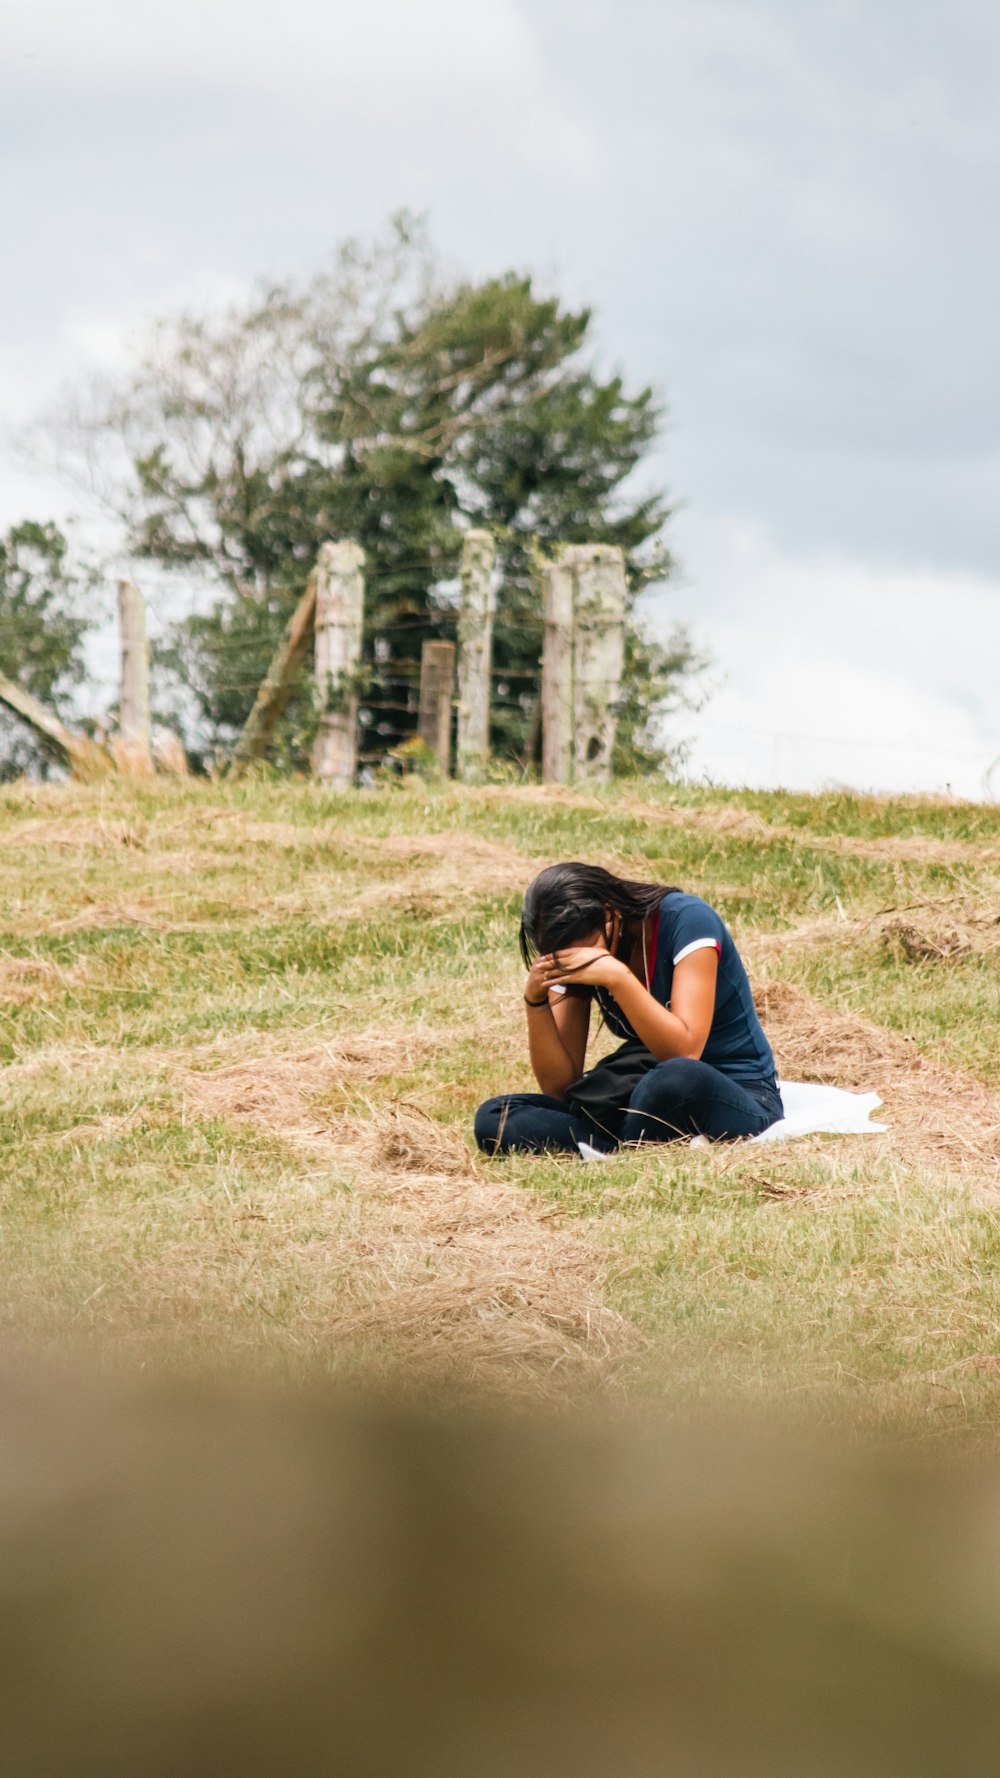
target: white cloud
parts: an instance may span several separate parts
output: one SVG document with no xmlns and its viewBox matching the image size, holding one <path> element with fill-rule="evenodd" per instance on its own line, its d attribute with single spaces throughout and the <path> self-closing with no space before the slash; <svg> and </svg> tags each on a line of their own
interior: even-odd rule
<svg viewBox="0 0 1000 1778">
<path fill-rule="evenodd" d="M 478 129 L 499 137 L 511 151 L 555 165 L 585 170 L 593 153 L 587 130 L 550 88 L 536 36 L 522 11 L 510 0 L 364 0 L 284 0 L 279 11 L 267 0 L 91 0 L 85 8 L 70 0 L 7 0 L 4 59 L 9 68 L 64 83 L 71 89 L 201 88 L 238 89 L 278 99 L 317 120 L 362 119 L 365 129 L 406 124 L 413 130 L 412 153 L 420 154 L 419 133 L 458 125 L 470 137 Z"/>
<path fill-rule="evenodd" d="M 757 673 L 752 691 L 732 683 L 691 726 L 695 737 L 687 770 L 689 776 L 730 784 L 811 790 L 840 785 L 881 792 L 945 792 L 980 800 L 986 792 L 987 770 L 1000 753 L 1000 736 L 987 746 L 971 714 L 939 695 L 922 693 L 890 672 L 846 658 L 811 660 L 804 674 L 801 659 L 785 654 Z"/>
<path fill-rule="evenodd" d="M 694 738 L 689 771 L 721 781 L 811 789 L 833 782 L 883 790 L 945 789 L 973 798 L 983 795 L 985 772 L 1000 753 L 1000 717 L 995 708 L 995 662 L 1000 656 L 1000 582 L 958 572 L 887 570 L 850 558 L 794 556 L 781 552 L 760 527 L 724 517 L 687 516 L 678 525 L 686 570 L 685 586 L 653 607 L 660 620 L 682 614 L 725 672 L 725 682 L 703 712 L 686 723 Z"/>
<path fill-rule="evenodd" d="M 379 91 L 426 82 L 431 93 L 474 74 L 479 56 L 508 70 L 530 47 L 530 39 L 515 9 L 504 0 L 478 0 L 474 12 L 460 0 L 368 0 L 364 8 L 343 0 L 284 0 L 279 11 L 267 0 L 143 0 L 91 0 L 83 9 L 72 0 L 16 0 L 5 9 L 5 53 L 12 60 L 34 61 L 48 73 L 83 82 L 115 83 L 157 80 L 254 81 L 271 88 L 293 81 L 297 87 L 329 82 L 330 104 L 346 99 L 353 105 L 358 87 L 371 87 L 370 100 L 377 105 Z"/>
</svg>

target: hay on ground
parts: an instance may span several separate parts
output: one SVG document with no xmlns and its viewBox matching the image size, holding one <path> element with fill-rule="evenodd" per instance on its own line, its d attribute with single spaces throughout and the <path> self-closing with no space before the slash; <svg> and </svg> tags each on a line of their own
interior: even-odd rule
<svg viewBox="0 0 1000 1778">
<path fill-rule="evenodd" d="M 105 850 L 123 847 L 144 850 L 147 844 L 146 824 L 139 819 L 113 818 L 88 819 L 34 817 L 9 828 L 4 836 L 7 849 L 23 847 L 44 849 Z"/>
<path fill-rule="evenodd" d="M 123 900 L 88 903 L 71 916 L 49 922 L 48 929 L 50 934 L 64 936 L 78 932 L 129 926 L 156 932 L 176 932 L 202 930 L 203 922 L 179 921 L 169 912 L 172 903 L 178 898 L 173 893 L 158 897 L 144 897 L 138 900 Z"/>
<path fill-rule="evenodd" d="M 971 957 L 995 954 L 1000 948 L 1000 902 L 995 895 L 962 894 L 925 899 L 880 909 L 875 913 L 850 920 L 842 908 L 836 916 L 824 915 L 778 932 L 748 934 L 744 948 L 754 960 L 779 955 L 788 950 L 813 947 L 848 949 L 871 940 L 898 960 L 913 963 L 955 963 Z"/>
<path fill-rule="evenodd" d="M 352 901 L 347 911 L 352 913 L 380 906 L 392 906 L 424 916 L 451 913 L 457 900 L 523 891 L 539 868 L 539 861 L 509 846 L 484 840 L 472 835 L 454 831 L 435 834 L 392 836 L 379 841 L 380 857 L 390 856 L 399 860 L 402 867 L 391 882 L 372 885 Z"/>
<path fill-rule="evenodd" d="M 519 1387 L 558 1398 L 581 1373 L 606 1386 L 614 1362 L 640 1345 L 637 1330 L 603 1303 L 607 1253 L 578 1230 L 560 1228 L 561 1212 L 483 1167 L 458 1134 L 402 1102 L 329 1118 L 321 1104 L 333 1081 L 358 1085 L 372 1073 L 373 1059 L 368 1043 L 353 1052 L 331 1044 L 286 1057 L 269 1057 L 202 1074 L 187 1069 L 181 1077 L 188 1107 L 198 1115 L 244 1118 L 349 1170 L 352 1183 L 349 1205 L 321 1244 L 296 1253 L 296 1274 L 316 1263 L 337 1277 L 327 1323 L 331 1339 L 351 1349 L 375 1346 L 386 1371 L 476 1387 Z M 380 1065 L 390 1073 L 388 1044 Z"/>
<path fill-rule="evenodd" d="M 856 1015 L 825 1008 L 802 990 L 787 983 L 772 983 L 755 988 L 757 1007 L 775 1052 L 779 1070 L 786 1078 L 817 1081 L 852 1089 L 877 1091 L 884 1101 L 893 1147 L 909 1162 L 996 1173 L 1000 1159 L 1000 1102 L 986 1087 L 961 1071 L 946 1068 L 924 1057 L 910 1040 Z"/>
<path fill-rule="evenodd" d="M 873 923 L 882 947 L 901 960 L 917 964 L 958 962 L 966 958 L 994 954 L 1000 949 L 1000 904 L 995 897 L 963 894 L 911 904 L 905 908 L 886 910 Z"/>
<path fill-rule="evenodd" d="M 13 1005 L 25 1005 L 48 1002 L 59 997 L 87 977 L 87 967 L 82 963 L 69 966 L 60 966 L 48 960 L 13 956 L 0 954 L 0 1004 Z"/>
<path fill-rule="evenodd" d="M 179 1071 L 186 1107 L 194 1116 L 247 1119 L 293 1141 L 330 1144 L 336 1137 L 336 1127 L 321 1100 L 347 1087 L 402 1074 L 423 1053 L 426 1040 L 414 1033 L 405 1038 L 363 1033 L 351 1041 L 330 1040 L 300 1051 L 249 1058 L 207 1071 L 188 1067 Z"/>
<path fill-rule="evenodd" d="M 353 1120 L 351 1128 L 352 1148 L 375 1169 L 439 1175 L 466 1174 L 469 1167 L 468 1148 L 455 1131 L 447 1128 L 416 1108 L 395 1103 L 372 1111 L 367 1120 Z"/>
</svg>

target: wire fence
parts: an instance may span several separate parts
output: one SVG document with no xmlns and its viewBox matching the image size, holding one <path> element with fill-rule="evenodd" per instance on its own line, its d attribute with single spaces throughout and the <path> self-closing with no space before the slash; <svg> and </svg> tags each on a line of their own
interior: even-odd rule
<svg viewBox="0 0 1000 1778">
<path fill-rule="evenodd" d="M 369 664 L 374 683 L 359 698 L 360 728 L 386 737 L 412 729 L 419 713 L 420 644 L 427 639 L 458 641 L 460 630 L 460 581 L 454 574 L 442 579 L 441 564 L 427 557 L 413 557 L 385 568 L 365 568 L 365 597 L 407 576 L 419 578 L 430 590 L 430 606 L 393 609 L 390 603 L 378 613 L 383 653 L 377 649 Z M 236 699 L 250 705 L 259 688 L 262 655 L 279 644 L 283 626 L 279 620 L 268 635 L 262 626 L 211 633 L 200 622 L 195 632 L 188 628 L 189 664 L 211 663 L 210 671 L 198 678 L 213 700 Z M 489 670 L 493 714 L 530 722 L 538 703 L 540 688 L 540 658 L 544 619 L 541 611 L 519 608 L 515 614 L 499 613 L 494 616 L 494 647 L 522 646 L 530 636 L 539 659 L 532 667 L 493 664 Z M 183 611 L 174 606 L 168 617 L 165 601 L 161 596 L 151 630 L 153 647 L 163 664 L 165 643 L 176 642 L 192 619 L 204 620 L 207 615 L 192 596 Z M 183 659 L 170 663 L 172 678 L 184 680 Z"/>
<path fill-rule="evenodd" d="M 913 787 L 961 782 L 965 791 L 993 801 L 1000 792 L 1000 735 L 973 748 L 913 734 L 889 735 L 873 726 L 844 733 L 821 726 L 807 729 L 770 722 L 726 722 L 708 713 L 692 719 L 694 732 L 687 745 L 689 775 L 712 773 L 712 761 L 732 760 L 736 752 L 761 786 L 816 776 L 872 783 L 880 777 L 902 782 L 912 761 Z M 420 644 L 426 638 L 458 641 L 460 629 L 459 580 L 440 561 L 415 556 L 390 565 L 365 568 L 365 593 L 378 592 L 410 575 L 431 593 L 430 606 L 392 609 L 391 599 L 380 613 L 383 637 L 391 637 L 386 655 L 371 662 L 373 681 L 359 699 L 359 759 L 371 763 L 385 754 L 371 751 L 370 740 L 377 735 L 384 740 L 413 727 L 419 710 Z M 262 659 L 281 637 L 283 625 L 277 613 L 273 625 L 211 633 L 201 626 L 210 613 L 208 585 L 193 585 L 181 592 L 173 579 L 146 592 L 150 637 L 161 691 L 169 678 L 164 649 L 187 629 L 192 656 L 211 664 L 200 689 L 216 700 L 231 699 L 249 706 L 259 689 Z M 87 685 L 77 702 L 78 715 L 101 722 L 118 701 L 119 641 L 110 626 L 92 635 L 87 646 Z M 537 714 L 541 667 L 494 663 L 489 670 L 491 707 L 497 716 L 530 724 Z M 494 633 L 499 646 L 522 646 L 529 636 L 539 656 L 545 617 L 528 606 L 496 616 Z M 186 682 L 181 658 L 169 668 L 176 694 L 197 704 L 199 690 Z M 25 624 L 0 616 L 0 647 L 25 640 Z"/>
</svg>

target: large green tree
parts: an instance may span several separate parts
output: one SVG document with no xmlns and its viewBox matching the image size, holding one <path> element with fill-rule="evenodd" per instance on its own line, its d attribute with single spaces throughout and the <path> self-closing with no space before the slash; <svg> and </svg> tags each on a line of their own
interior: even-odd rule
<svg viewBox="0 0 1000 1778">
<path fill-rule="evenodd" d="M 632 597 L 670 568 L 661 534 L 670 511 L 663 493 L 636 491 L 634 474 L 657 433 L 661 413 L 651 388 L 628 391 L 621 377 L 601 378 L 592 362 L 592 315 L 536 293 L 531 278 L 511 274 L 474 283 L 442 280 L 422 232 L 403 222 L 371 250 L 348 247 L 329 273 L 302 288 L 282 285 L 221 316 L 186 316 L 162 325 L 146 344 L 127 383 L 109 395 L 81 428 L 91 447 L 116 442 L 127 466 L 120 506 L 132 550 L 180 573 L 210 575 L 220 594 L 208 609 L 177 624 L 166 659 L 186 682 L 207 739 L 226 747 L 238 731 L 320 543 L 330 536 L 354 537 L 367 551 L 366 719 L 376 754 L 413 728 L 420 643 L 455 628 L 454 579 L 463 528 L 473 522 L 496 531 L 502 553 L 496 639 L 497 697 L 493 740 L 500 753 L 525 760 L 537 740 L 535 716 L 541 639 L 539 564 L 562 543 L 613 542 L 626 549 Z M 659 648 L 635 630 L 629 642 L 633 675 L 619 764 L 643 765 L 654 756 L 655 714 L 696 663 L 683 637 Z M 307 695 L 289 715 L 292 744 L 308 739 L 310 711 Z"/>
<path fill-rule="evenodd" d="M 71 567 L 67 539 L 52 522 L 25 521 L 10 528 L 0 539 L 0 671 L 60 715 L 66 716 L 73 690 L 84 678 L 83 640 L 88 626 L 83 607 L 89 586 L 85 578 Z M 53 764 L 51 756 L 20 719 L 0 709 L 0 779 L 7 781 L 26 772 L 43 777 Z"/>
</svg>

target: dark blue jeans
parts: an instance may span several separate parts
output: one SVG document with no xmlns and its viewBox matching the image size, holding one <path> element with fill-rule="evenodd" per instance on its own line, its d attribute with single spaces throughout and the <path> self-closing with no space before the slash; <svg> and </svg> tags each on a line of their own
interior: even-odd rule
<svg viewBox="0 0 1000 1778">
<path fill-rule="evenodd" d="M 638 1083 L 631 1094 L 620 1137 L 622 1143 L 676 1141 L 700 1134 L 714 1140 L 732 1140 L 759 1134 L 783 1116 L 780 1095 L 774 1080 L 740 1082 L 698 1059 L 672 1058 L 656 1065 Z M 482 1104 L 476 1115 L 474 1128 L 477 1145 L 486 1153 L 562 1151 L 575 1152 L 581 1140 L 606 1153 L 619 1145 L 566 1102 L 544 1094 L 501 1095 Z"/>
</svg>

